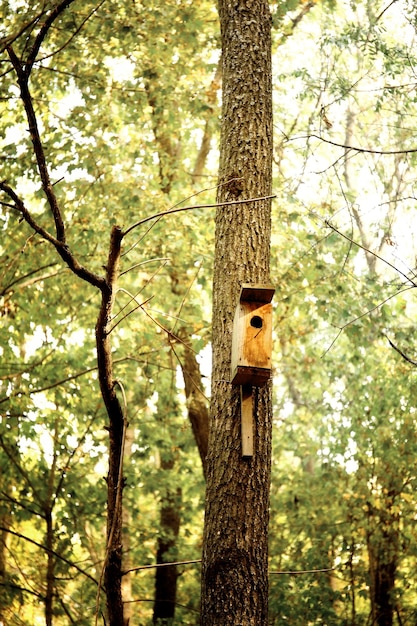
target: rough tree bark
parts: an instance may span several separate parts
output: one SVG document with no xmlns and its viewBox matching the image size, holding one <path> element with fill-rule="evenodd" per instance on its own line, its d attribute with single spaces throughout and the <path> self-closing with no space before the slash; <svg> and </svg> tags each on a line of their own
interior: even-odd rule
<svg viewBox="0 0 417 626">
<path fill-rule="evenodd" d="M 123 453 L 126 424 L 124 412 L 116 393 L 116 382 L 113 375 L 113 360 L 110 336 L 114 302 L 117 281 L 119 274 L 119 265 L 123 233 L 119 226 L 114 226 L 111 233 L 109 254 L 106 269 L 106 277 L 105 284 L 101 291 L 102 300 L 96 326 L 97 361 L 101 394 L 106 408 L 109 421 L 108 429 L 109 437 L 108 459 L 109 467 L 107 478 L 107 540 L 105 561 L 103 575 L 108 616 L 110 626 L 126 626 L 127 622 L 124 617 L 122 594 L 122 506 L 123 478 Z"/>
<path fill-rule="evenodd" d="M 368 526 L 366 533 L 369 566 L 371 613 L 372 624 L 376 626 L 393 626 L 396 608 L 395 586 L 398 563 L 401 549 L 400 544 L 400 515 L 393 505 L 398 492 L 386 486 L 386 494 L 381 508 L 374 508 L 368 502 Z"/>
<path fill-rule="evenodd" d="M 272 408 L 270 383 L 254 391 L 255 420 L 254 457 L 243 461 L 241 454 L 239 388 L 230 385 L 230 364 L 233 318 L 241 284 L 245 282 L 269 283 L 270 233 L 270 199 L 228 207 L 218 207 L 216 215 L 216 237 L 213 288 L 213 365 L 210 433 L 207 466 L 206 512 L 203 551 L 201 624 L 205 626 L 239 624 L 264 626 L 267 622 L 268 602 L 268 534 Z M 272 163 L 271 18 L 268 3 L 264 0 L 219 0 L 223 59 L 223 92 L 221 145 L 218 202 L 232 201 L 266 196 L 271 194 Z"/>
</svg>

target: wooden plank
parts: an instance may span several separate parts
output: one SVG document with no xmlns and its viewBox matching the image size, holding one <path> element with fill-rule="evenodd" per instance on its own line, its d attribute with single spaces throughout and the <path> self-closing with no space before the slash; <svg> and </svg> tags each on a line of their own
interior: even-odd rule
<svg viewBox="0 0 417 626">
<path fill-rule="evenodd" d="M 253 421 L 253 402 L 252 387 L 249 385 L 241 385 L 241 428 L 242 450 L 242 457 L 247 459 L 253 457 L 254 444 Z"/>
</svg>

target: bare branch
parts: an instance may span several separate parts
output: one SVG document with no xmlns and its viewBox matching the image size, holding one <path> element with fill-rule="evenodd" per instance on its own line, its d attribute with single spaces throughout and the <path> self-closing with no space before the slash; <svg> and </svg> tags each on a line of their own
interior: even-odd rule
<svg viewBox="0 0 417 626">
<path fill-rule="evenodd" d="M 217 190 L 221 187 L 230 183 L 230 182 L 243 180 L 243 177 L 235 177 L 237 178 L 230 179 L 222 183 L 219 183 L 213 186 L 201 189 L 184 198 L 172 206 L 170 208 L 168 212 L 172 212 L 176 208 L 183 204 L 184 202 L 188 201 L 197 196 L 201 195 L 201 194 L 215 189 Z M 157 222 L 154 222 L 148 229 L 133 245 L 123 252 L 122 257 L 127 255 L 142 241 Z"/>
<path fill-rule="evenodd" d="M 132 568 L 123 572 L 123 575 L 133 572 L 145 570 L 150 569 L 154 569 L 162 567 L 195 564 L 201 563 L 201 559 L 195 559 L 193 560 L 179 561 L 166 563 L 152 564 Z M 268 575 L 295 575 L 315 573 L 323 573 L 333 571 L 336 569 L 334 568 L 322 568 L 320 569 L 298 570 L 286 570 L 270 571 Z"/>
<path fill-rule="evenodd" d="M 408 154 L 417 152 L 417 148 L 390 150 L 380 150 L 369 148 L 365 148 L 357 146 L 347 145 L 346 144 L 333 141 L 315 133 L 311 133 L 305 136 L 300 136 L 288 139 L 290 141 L 303 140 L 307 139 L 314 138 L 318 139 L 324 143 L 347 150 L 351 150 L 360 153 L 368 153 L 372 154 L 385 155 Z"/>
<path fill-rule="evenodd" d="M 391 1 L 379 14 L 376 18 L 375 20 L 375 24 L 380 20 L 387 10 L 389 10 L 391 6 L 397 2 L 399 0 L 391 0 Z"/>
<path fill-rule="evenodd" d="M 76 0 L 63 0 L 54 7 L 42 25 L 37 35 L 34 43 L 30 51 L 24 70 L 26 76 L 28 79 L 40 48 L 53 23 L 66 8 Z"/>
<path fill-rule="evenodd" d="M 101 0 L 98 6 L 94 7 L 88 15 L 84 18 L 79 26 L 75 30 L 67 40 L 58 48 L 51 53 L 40 58 L 38 61 L 41 62 L 58 54 L 69 45 L 70 42 L 78 35 L 92 15 L 98 11 L 103 4 L 104 4 L 105 0 Z M 44 69 L 46 69 L 59 72 L 59 70 L 55 70 L 52 68 L 41 66 Z M 61 72 L 65 74 L 67 72 Z M 74 75 L 69 73 L 68 73 L 70 75 Z"/>
<path fill-rule="evenodd" d="M 24 106 L 29 127 L 29 131 L 33 146 L 34 152 L 43 189 L 54 218 L 56 233 L 56 237 L 60 242 L 65 243 L 65 229 L 64 224 L 55 193 L 50 178 L 44 150 L 39 131 L 36 115 L 34 110 L 33 103 L 28 84 L 28 80 L 29 76 L 21 62 L 17 57 L 12 47 L 8 45 L 7 50 L 16 73 L 20 90 L 21 99 Z"/>
<path fill-rule="evenodd" d="M 95 585 L 99 585 L 98 584 L 97 580 L 90 574 L 81 568 L 75 563 L 64 557 L 55 551 L 50 549 L 31 538 L 24 535 L 18 532 L 6 527 L 0 526 L 0 530 L 8 533 L 18 538 L 28 542 L 44 551 L 49 554 L 57 558 L 71 567 L 75 569 L 80 573 L 92 581 Z"/>
<path fill-rule="evenodd" d="M 154 569 L 163 567 L 172 566 L 184 565 L 201 563 L 201 559 L 196 559 L 192 560 L 172 562 L 167 562 L 155 564 L 150 564 L 136 567 L 123 571 L 123 575 L 133 572 L 145 570 L 150 569 Z"/>
<path fill-rule="evenodd" d="M 46 13 L 46 9 L 39 13 L 39 14 L 25 22 L 18 31 L 10 35 L 5 37 L 0 40 L 0 52 L 4 52 L 7 48 L 9 46 L 13 44 L 25 31 L 36 23 Z"/>
<path fill-rule="evenodd" d="M 76 275 L 97 288 L 103 289 L 105 284 L 105 278 L 100 276 L 89 270 L 84 266 L 79 263 L 66 243 L 56 238 L 48 231 L 35 221 L 31 214 L 26 207 L 24 203 L 11 187 L 3 181 L 0 184 L 0 189 L 12 199 L 14 204 L 13 208 L 18 211 L 29 226 L 44 239 L 53 245 L 63 260 Z"/>
<path fill-rule="evenodd" d="M 316 0 L 309 0 L 304 3 L 300 11 L 295 18 L 291 18 L 292 25 L 290 33 L 284 33 L 282 37 L 288 37 L 291 35 L 293 35 L 296 28 L 303 18 L 316 4 Z"/>
<path fill-rule="evenodd" d="M 23 276 L 18 277 L 13 280 L 0 291 L 0 296 L 4 296 L 12 291 L 14 292 L 13 287 L 18 286 L 20 290 L 42 281 L 56 276 L 62 272 L 62 270 L 57 270 L 53 272 L 38 275 L 42 270 L 57 265 L 57 263 L 51 263 L 46 265 L 29 272 Z M 32 276 L 32 278 L 28 277 Z"/>
<path fill-rule="evenodd" d="M 417 287 L 417 283 L 415 283 L 412 279 L 399 269 L 387 260 L 358 242 L 355 241 L 350 237 L 343 233 L 331 224 L 329 220 L 325 220 L 325 224 L 332 230 L 338 234 L 346 240 L 352 244 L 363 250 L 364 252 L 372 255 L 390 267 L 402 276 L 407 282 L 411 283 L 411 287 Z"/>
<path fill-rule="evenodd" d="M 417 366 L 417 362 L 411 359 L 401 350 L 390 340 L 388 336 L 384 335 L 388 341 L 391 347 L 396 351 L 408 362 L 414 366 Z"/>
<path fill-rule="evenodd" d="M 232 205 L 247 204 L 275 198 L 278 197 L 275 195 L 261 196 L 263 197 L 245 199 L 219 203 L 198 205 L 170 209 L 159 213 L 154 214 L 139 221 L 128 228 L 122 235 L 125 236 L 137 227 L 151 220 L 156 219 L 174 213 L 184 211 L 188 211 L 196 209 L 213 208 Z"/>
<path fill-rule="evenodd" d="M 348 327 L 353 324 L 360 319 L 368 315 L 381 307 L 389 301 L 398 295 L 404 292 L 414 288 L 414 286 L 410 286 L 404 288 L 389 296 L 370 309 L 349 321 L 341 327 L 340 326 L 339 331 L 336 336 L 328 347 L 321 356 L 321 359 L 328 353 L 339 337 L 344 330 Z"/>
</svg>

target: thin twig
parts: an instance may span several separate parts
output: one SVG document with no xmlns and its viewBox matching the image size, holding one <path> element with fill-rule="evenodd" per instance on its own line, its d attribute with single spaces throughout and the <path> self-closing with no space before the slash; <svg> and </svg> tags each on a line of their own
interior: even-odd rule
<svg viewBox="0 0 417 626">
<path fill-rule="evenodd" d="M 120 277 L 137 268 L 142 266 L 143 265 L 157 261 L 162 261 L 167 262 L 171 259 L 164 257 L 160 257 L 162 258 L 155 258 L 147 259 L 141 262 L 135 264 L 122 272 L 120 272 L 119 277 Z M 120 255 L 123 256 L 125 255 Z"/>
<path fill-rule="evenodd" d="M 104 4 L 105 0 L 102 0 L 98 6 L 94 7 L 88 15 L 83 19 L 81 23 L 66 41 L 58 48 L 51 53 L 38 59 L 40 63 L 58 54 L 69 45 L 69 44 L 80 32 L 89 19 L 91 18 L 93 14 L 97 12 L 101 7 Z M 53 68 L 41 66 L 43 70 L 44 69 L 53 70 Z M 72 3 L 75 0 L 71 0 Z"/>
<path fill-rule="evenodd" d="M 123 572 L 122 575 L 125 575 L 129 573 L 139 571 L 164 567 L 171 566 L 185 565 L 192 564 L 196 564 L 201 563 L 202 559 L 196 559 L 194 560 L 180 561 L 164 563 L 144 565 L 129 569 Z M 331 568 L 312 569 L 306 570 L 286 570 L 270 571 L 268 575 L 297 575 L 315 573 L 324 573 L 333 571 L 336 569 L 333 567 Z"/>
<path fill-rule="evenodd" d="M 131 226 L 123 232 L 123 236 L 125 236 L 137 227 L 151 220 L 156 219 L 174 213 L 196 209 L 213 208 L 241 204 L 257 202 L 278 197 L 275 195 L 262 196 L 262 197 L 239 200 L 220 203 L 198 205 L 183 207 L 174 208 L 158 213 L 154 214 L 139 221 Z"/>
<path fill-rule="evenodd" d="M 341 327 L 340 326 L 339 331 L 336 336 L 328 347 L 321 356 L 321 359 L 328 353 L 335 343 L 343 331 L 349 326 L 353 324 L 360 319 L 366 316 L 379 308 L 385 304 L 390 300 L 400 294 L 404 292 L 414 288 L 414 286 L 410 286 L 404 288 L 389 296 L 370 309 L 349 321 Z"/>
<path fill-rule="evenodd" d="M 184 198 L 172 206 L 170 208 L 170 212 L 175 208 L 179 206 L 190 199 L 208 191 L 213 191 L 211 190 L 218 189 L 225 185 L 235 181 L 239 181 L 243 180 L 243 177 L 236 177 L 229 180 L 223 183 L 219 183 L 213 186 L 201 189 L 188 196 L 189 197 Z M 148 230 L 144 233 L 138 241 L 137 241 L 121 255 L 122 257 L 127 255 L 130 251 L 136 247 L 155 225 L 158 222 L 156 222 L 150 226 Z"/>
<path fill-rule="evenodd" d="M 325 224 L 332 230 L 348 241 L 364 251 L 364 252 L 372 255 L 393 269 L 409 282 L 411 283 L 412 287 L 417 287 L 417 285 L 412 279 L 399 269 L 391 263 L 376 253 L 357 242 L 339 230 L 328 220 L 324 220 Z"/>
<path fill-rule="evenodd" d="M 321 569 L 302 570 L 284 571 L 271 571 L 270 570 L 269 575 L 299 575 L 304 574 L 319 573 L 323 573 L 330 572 L 335 570 L 335 568 L 323 568 Z"/>
<path fill-rule="evenodd" d="M 76 0 L 64 0 L 56 5 L 52 10 L 40 28 L 29 54 L 25 67 L 25 73 L 28 78 L 41 46 L 52 25 L 59 15 L 64 12 L 67 7 Z"/>
<path fill-rule="evenodd" d="M 408 362 L 414 366 L 417 366 L 417 362 L 412 360 L 390 340 L 388 336 L 384 335 L 388 341 L 391 347 L 396 351 Z"/>
<path fill-rule="evenodd" d="M 136 305 L 133 309 L 131 309 L 112 326 L 110 328 L 108 331 L 108 334 L 111 334 L 120 323 L 121 323 L 128 317 L 132 314 L 136 312 L 139 308 L 143 308 L 149 301 L 153 299 L 154 295 L 152 295 L 144 301 L 140 303 L 137 302 L 135 298 L 132 297 L 132 300 L 135 301 Z M 124 291 L 122 292 L 129 293 L 123 289 L 119 289 L 119 291 Z M 130 303 L 129 303 L 123 308 L 125 309 Z"/>
<path fill-rule="evenodd" d="M 174 566 L 192 564 L 201 563 L 201 559 L 197 559 L 193 560 L 182 561 L 152 564 L 136 567 L 123 571 L 122 575 L 130 574 L 129 573 L 138 571 L 158 568 L 170 566 Z"/>
<path fill-rule="evenodd" d="M 365 148 L 357 146 L 353 146 L 333 141 L 315 133 L 312 133 L 305 136 L 300 136 L 289 139 L 289 141 L 303 140 L 307 139 L 314 138 L 318 139 L 323 142 L 346 150 L 351 150 L 355 151 L 359 153 L 366 153 L 382 155 L 408 154 L 417 152 L 417 148 L 403 149 L 399 150 L 380 150 L 369 148 Z"/>
<path fill-rule="evenodd" d="M 98 583 L 96 579 L 91 575 L 87 572 L 81 568 L 75 563 L 67 559 L 57 552 L 32 539 L 31 538 L 11 529 L 7 527 L 0 526 L 0 531 L 4 531 L 16 537 L 24 540 L 41 549 L 47 553 L 57 558 L 71 567 L 75 568 L 78 572 L 85 576 L 97 585 Z"/>
</svg>

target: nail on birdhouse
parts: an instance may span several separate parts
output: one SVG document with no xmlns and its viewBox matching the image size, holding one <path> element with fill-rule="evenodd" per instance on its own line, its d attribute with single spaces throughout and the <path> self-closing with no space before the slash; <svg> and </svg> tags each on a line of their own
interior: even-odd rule
<svg viewBox="0 0 417 626">
<path fill-rule="evenodd" d="M 261 387 L 267 383 L 271 375 L 272 343 L 272 300 L 275 290 L 271 285 L 259 284 L 242 284 L 238 305 L 235 312 L 232 341 L 231 376 L 231 384 L 241 386 L 242 451 L 242 457 L 249 458 L 253 456 L 253 404 L 252 387 Z"/>
</svg>

